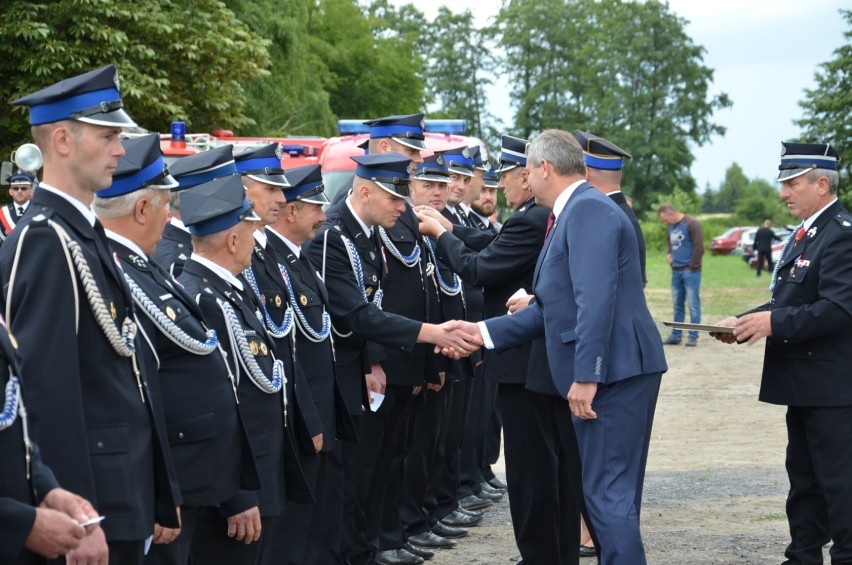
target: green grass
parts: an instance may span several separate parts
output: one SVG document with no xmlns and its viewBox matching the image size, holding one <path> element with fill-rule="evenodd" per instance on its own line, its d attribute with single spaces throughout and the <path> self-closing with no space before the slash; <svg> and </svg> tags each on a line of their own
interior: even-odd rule
<svg viewBox="0 0 852 565">
<path fill-rule="evenodd" d="M 743 260 L 741 256 L 713 256 L 707 253 L 703 257 L 701 290 L 702 322 L 711 323 L 727 316 L 737 314 L 763 303 L 771 297 L 768 288 L 771 273 L 765 273 L 759 278 L 755 276 L 755 270 L 750 268 Z M 646 298 L 653 317 L 659 321 L 671 319 L 672 314 L 671 279 L 671 270 L 665 260 L 665 253 L 649 251 L 647 259 L 647 277 Z"/>
<path fill-rule="evenodd" d="M 783 511 L 778 513 L 774 513 L 770 514 L 762 515 L 756 518 L 756 521 L 766 521 L 787 520 L 787 515 Z"/>
</svg>

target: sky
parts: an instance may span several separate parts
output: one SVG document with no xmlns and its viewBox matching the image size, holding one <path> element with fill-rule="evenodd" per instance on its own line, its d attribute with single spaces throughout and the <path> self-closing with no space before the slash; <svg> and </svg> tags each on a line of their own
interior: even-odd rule
<svg viewBox="0 0 852 565">
<path fill-rule="evenodd" d="M 708 185 L 716 189 L 723 180 L 726 169 L 735 161 L 742 167 L 747 177 L 775 181 L 782 142 L 797 137 L 801 130 L 792 122 L 802 116 L 798 102 L 804 98 L 804 89 L 815 87 L 814 74 L 820 64 L 834 58 L 833 51 L 843 44 L 846 23 L 837 10 L 849 7 L 848 1 L 826 0 L 668 0 L 671 11 L 688 21 L 686 30 L 695 44 L 705 47 L 704 64 L 715 71 L 711 94 L 727 93 L 733 103 L 733 107 L 714 113 L 713 121 L 727 129 L 725 136 L 714 136 L 706 145 L 692 148 L 695 159 L 691 170 L 700 192 Z M 471 9 L 478 25 L 486 25 L 499 10 L 500 0 L 469 0 L 462 3 L 438 0 L 429 3 L 413 2 L 430 19 L 435 17 L 439 6 L 444 5 L 456 12 Z M 513 112 L 508 92 L 498 86 L 487 91 L 491 111 L 507 125 L 512 123 Z M 390 0 L 398 6 L 410 0 Z M 841 143 L 846 140 L 825 140 Z"/>
</svg>

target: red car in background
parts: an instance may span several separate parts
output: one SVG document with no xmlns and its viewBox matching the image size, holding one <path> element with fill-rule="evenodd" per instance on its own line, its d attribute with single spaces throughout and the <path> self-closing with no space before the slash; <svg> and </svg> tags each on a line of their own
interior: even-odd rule
<svg viewBox="0 0 852 565">
<path fill-rule="evenodd" d="M 729 229 L 722 234 L 712 239 L 710 249 L 712 255 L 728 255 L 735 251 L 741 236 L 746 230 L 752 229 L 756 226 L 737 226 Z"/>
</svg>

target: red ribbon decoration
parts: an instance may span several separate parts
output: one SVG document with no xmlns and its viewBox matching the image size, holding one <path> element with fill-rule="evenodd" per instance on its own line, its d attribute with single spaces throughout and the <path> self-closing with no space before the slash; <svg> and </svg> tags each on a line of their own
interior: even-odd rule
<svg viewBox="0 0 852 565">
<path fill-rule="evenodd" d="M 799 229 L 794 238 L 797 243 L 802 239 L 805 234 L 805 232 L 804 227 L 803 227 Z"/>
</svg>

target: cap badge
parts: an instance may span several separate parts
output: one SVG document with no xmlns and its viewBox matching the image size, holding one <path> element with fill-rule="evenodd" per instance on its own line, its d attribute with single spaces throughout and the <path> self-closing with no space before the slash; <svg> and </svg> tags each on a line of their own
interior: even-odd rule
<svg viewBox="0 0 852 565">
<path fill-rule="evenodd" d="M 470 158 L 471 155 L 470 152 L 469 148 L 465 147 L 461 152 L 462 156 L 466 158 Z"/>
<path fill-rule="evenodd" d="M 117 70 L 113 78 L 113 81 L 115 85 L 116 89 L 120 91 L 120 83 L 119 78 Z"/>
<path fill-rule="evenodd" d="M 785 155 L 787 150 L 786 146 L 782 141 L 782 145 L 781 156 L 783 156 Z"/>
<path fill-rule="evenodd" d="M 283 150 L 281 144 L 276 144 L 275 152 L 275 156 L 280 160 L 283 156 Z"/>
<path fill-rule="evenodd" d="M 444 165 L 445 162 L 443 157 L 442 155 L 438 155 L 436 158 L 436 163 L 439 165 Z"/>
</svg>

